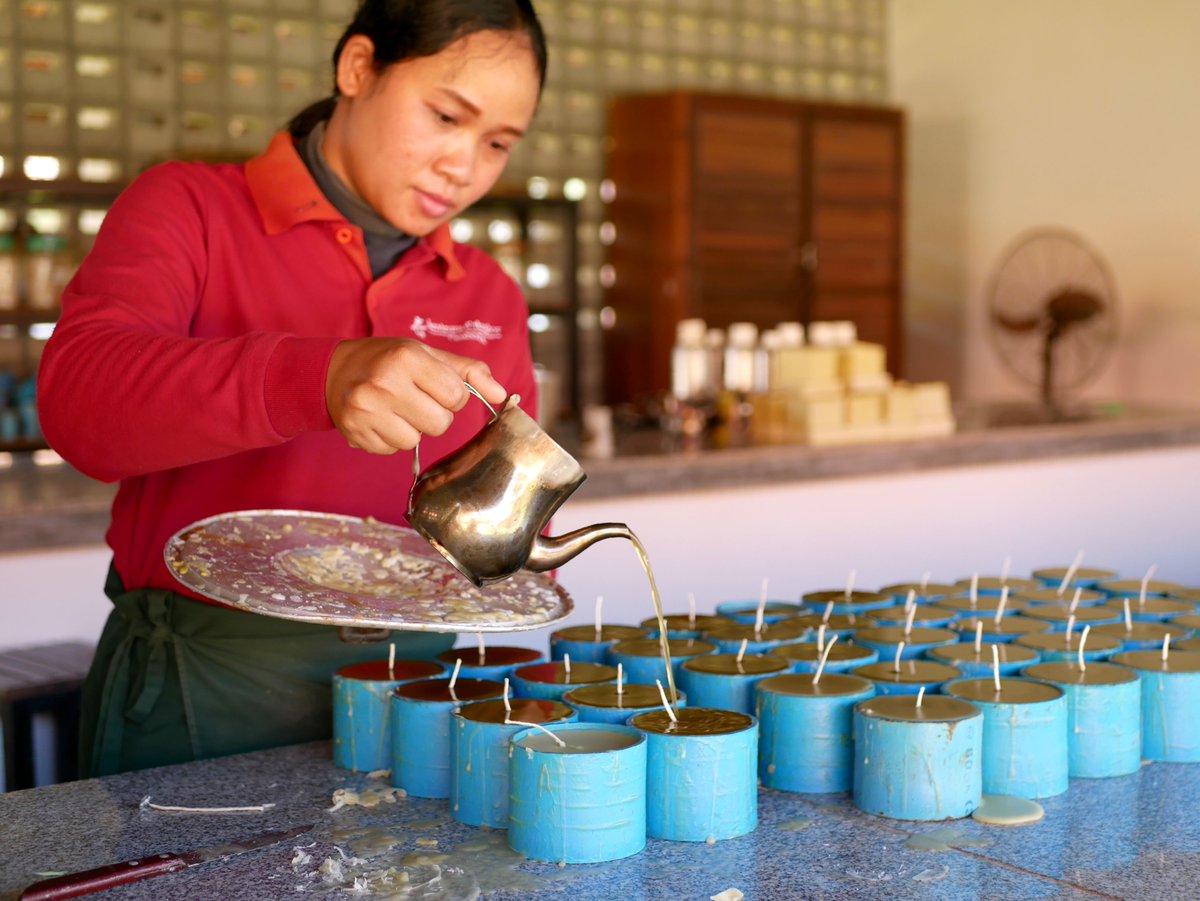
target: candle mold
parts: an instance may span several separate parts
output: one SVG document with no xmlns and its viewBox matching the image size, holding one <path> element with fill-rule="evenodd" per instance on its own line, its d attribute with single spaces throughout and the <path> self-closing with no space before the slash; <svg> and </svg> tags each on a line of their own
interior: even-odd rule
<svg viewBox="0 0 1200 901">
<path fill-rule="evenodd" d="M 439 663 L 425 660 L 396 660 L 390 668 L 387 660 L 353 664 L 340 669 L 332 676 L 333 711 L 332 754 L 335 767 L 362 772 L 370 772 L 389 768 L 391 735 L 389 698 L 394 689 L 404 682 L 444 675 L 445 670 Z"/>
<path fill-rule="evenodd" d="M 1065 591 L 1079 587 L 1095 590 L 1100 582 L 1113 579 L 1117 576 L 1117 572 L 1109 569 L 1093 567 L 1052 567 L 1034 570 L 1032 574 L 1042 585 L 1056 589 L 1063 586 L 1064 582 L 1070 574 L 1070 579 L 1065 586 Z"/>
<path fill-rule="evenodd" d="M 583 662 L 576 663 L 572 658 L 569 664 L 565 661 L 533 664 L 515 669 L 510 677 L 516 697 L 560 700 L 565 693 L 581 685 L 600 684 L 616 681 L 617 671 L 613 666 Z"/>
<path fill-rule="evenodd" d="M 1081 629 L 1086 626 L 1098 626 L 1122 622 L 1122 613 L 1104 605 L 1081 607 L 1071 610 L 1069 604 L 1034 604 L 1024 610 L 1021 615 L 1030 619 L 1048 623 L 1050 631 L 1065 631 L 1069 620 L 1073 618 L 1075 627 Z"/>
<path fill-rule="evenodd" d="M 977 578 L 976 591 L 980 597 L 991 596 L 999 597 L 1007 587 L 1010 597 L 1025 591 L 1043 587 L 1043 583 L 1034 579 L 1009 577 L 982 576 Z M 956 580 L 955 584 L 963 591 L 970 590 L 975 577 L 968 577 Z"/>
<path fill-rule="evenodd" d="M 1142 708 L 1142 757 L 1147 760 L 1175 763 L 1200 763 L 1200 718 L 1196 715 L 1200 707 L 1200 651 L 1178 650 L 1172 645 L 1165 656 L 1160 650 L 1126 651 L 1113 656 L 1113 663 L 1129 667 L 1139 673 Z"/>
<path fill-rule="evenodd" d="M 727 624 L 732 621 L 725 617 L 714 615 L 697 615 L 694 619 L 688 614 L 673 614 L 663 617 L 667 628 L 667 637 L 673 639 L 697 639 L 702 637 L 704 631 Z M 656 617 L 649 617 L 640 624 L 642 628 L 646 630 L 646 637 L 657 638 L 660 634 Z"/>
<path fill-rule="evenodd" d="M 880 594 L 890 595 L 898 605 L 903 605 L 906 601 L 911 591 L 916 604 L 929 604 L 936 603 L 952 595 L 958 594 L 961 589 L 955 584 L 929 582 L 925 583 L 916 582 L 914 583 L 901 583 L 885 586 L 879 589 Z"/>
<path fill-rule="evenodd" d="M 1151 650 L 1161 647 L 1165 637 L 1169 634 L 1173 640 L 1184 637 L 1188 634 L 1185 628 L 1168 623 L 1140 621 L 1134 620 L 1127 626 L 1123 620 L 1119 622 L 1093 627 L 1090 634 L 1119 641 L 1122 651 L 1139 650 Z"/>
<path fill-rule="evenodd" d="M 914 626 L 926 628 L 939 628 L 947 626 L 959 617 L 958 612 L 933 605 L 917 605 L 912 611 L 912 622 Z M 908 621 L 908 611 L 902 604 L 873 611 L 870 615 L 875 627 L 887 627 L 892 628 L 905 626 Z"/>
<path fill-rule="evenodd" d="M 649 637 L 647 629 L 625 625 L 603 625 L 598 634 L 594 626 L 576 626 L 564 628 L 553 632 L 550 637 L 550 658 L 555 661 L 562 660 L 564 656 L 569 656 L 572 661 L 587 662 L 601 664 L 606 663 L 609 648 L 618 641 Z"/>
<path fill-rule="evenodd" d="M 779 657 L 748 654 L 739 659 L 736 654 L 724 653 L 693 658 L 684 662 L 679 671 L 679 684 L 697 707 L 735 711 L 751 715 L 755 714 L 755 686 L 761 679 L 790 670 L 789 662 Z"/>
<path fill-rule="evenodd" d="M 1009 643 L 1022 636 L 1034 633 L 1047 632 L 1051 630 L 1051 624 L 1047 621 L 1028 618 L 1022 612 L 1011 616 L 1002 616 L 998 623 L 993 615 L 979 617 L 975 616 L 963 617 L 953 623 L 952 628 L 958 631 L 963 641 L 973 641 L 976 631 L 976 624 L 981 623 L 983 627 L 982 632 L 984 642 L 999 643 Z"/>
<path fill-rule="evenodd" d="M 667 677 L 667 664 L 663 657 L 659 638 L 651 639 L 636 639 L 618 643 L 609 649 L 609 663 L 614 667 L 619 663 L 623 666 L 628 682 L 635 684 L 654 685 L 657 680 L 671 685 L 678 675 L 680 667 L 685 660 L 715 652 L 715 645 L 704 640 L 686 639 L 667 639 L 672 668 L 671 679 Z"/>
<path fill-rule="evenodd" d="M 461 660 L 460 675 L 464 678 L 482 679 L 503 682 L 517 667 L 544 661 L 544 657 L 540 652 L 530 648 L 502 646 L 490 646 L 485 648 L 482 655 L 478 647 L 464 647 L 452 648 L 437 655 L 436 659 L 450 669 L 454 668 L 456 661 Z"/>
<path fill-rule="evenodd" d="M 916 659 L 922 657 L 928 651 L 934 648 L 959 643 L 959 633 L 949 629 L 933 628 L 913 628 L 907 631 L 904 626 L 883 626 L 879 627 L 861 629 L 855 632 L 853 638 L 854 643 L 877 651 L 882 660 L 892 659 L 900 645 L 904 645 L 900 659 Z"/>
<path fill-rule="evenodd" d="M 825 672 L 846 672 L 862 666 L 877 662 L 879 658 L 878 651 L 839 640 L 830 651 L 825 666 Z M 823 650 L 816 641 L 781 645 L 771 649 L 770 654 L 784 658 L 791 664 L 793 673 L 814 673 L 817 669 Z"/>
<path fill-rule="evenodd" d="M 1184 589 L 1181 584 L 1164 580 L 1120 579 L 1101 580 L 1095 587 L 1109 597 L 1118 599 L 1126 597 L 1136 599 L 1144 595 L 1148 598 L 1156 597 L 1164 598 Z"/>
<path fill-rule="evenodd" d="M 1124 604 L 1128 601 L 1131 617 L 1134 621 L 1155 622 L 1171 622 L 1178 617 L 1195 613 L 1195 605 L 1189 602 L 1162 597 L 1147 597 L 1144 601 L 1139 597 L 1130 598 L 1126 596 L 1109 601 L 1103 606 L 1116 610 L 1123 618 Z"/>
<path fill-rule="evenodd" d="M 884 660 L 854 669 L 851 673 L 874 682 L 878 695 L 917 695 L 923 687 L 928 692 L 936 692 L 946 682 L 961 676 L 961 671 L 951 665 L 934 661 L 901 659 L 898 666 L 894 660 Z"/>
<path fill-rule="evenodd" d="M 577 711 L 580 722 L 624 724 L 633 716 L 661 707 L 661 697 L 657 687 L 637 684 L 624 685 L 619 695 L 615 683 L 576 688 L 564 695 L 562 700 Z M 685 692 L 677 691 L 675 706 L 682 707 L 687 705 L 688 700 Z"/>
<path fill-rule="evenodd" d="M 719 603 L 715 608 L 717 616 L 736 623 L 754 625 L 757 621 L 757 612 L 761 601 L 753 600 L 732 600 Z M 800 604 L 778 600 L 767 600 L 764 606 L 763 623 L 770 624 L 794 617 L 804 612 Z"/>
<path fill-rule="evenodd" d="M 1040 662 L 1072 662 L 1077 660 L 1081 633 L 1077 631 L 1069 632 L 1047 632 L 1025 635 L 1015 640 L 1011 646 L 1025 647 L 1038 653 L 1041 658 Z M 1099 629 L 1091 629 L 1084 650 L 1085 662 L 1106 660 L 1123 647 L 1121 641 L 1098 633 Z"/>
<path fill-rule="evenodd" d="M 928 659 L 955 666 L 964 677 L 986 676 L 992 673 L 993 666 L 992 649 L 995 647 L 999 662 L 999 671 L 1002 676 L 1018 674 L 1023 668 L 1039 661 L 1041 657 L 1037 651 L 1015 644 L 982 643 L 980 649 L 976 650 L 974 643 L 965 641 L 950 645 L 932 648 L 927 653 Z"/>
<path fill-rule="evenodd" d="M 759 630 L 753 624 L 727 623 L 708 630 L 703 634 L 703 640 L 713 644 L 718 653 L 735 653 L 740 650 L 743 640 L 746 644 L 747 653 L 762 654 L 782 644 L 798 641 L 810 636 L 810 628 L 798 622 L 793 618 L 765 625 Z"/>
<path fill-rule="evenodd" d="M 893 606 L 895 601 L 891 594 L 857 590 L 847 591 L 843 589 L 833 589 L 806 593 L 802 597 L 803 606 L 814 613 L 823 614 L 829 604 L 833 605 L 831 610 L 832 614 L 852 615 L 861 615 L 876 610 Z"/>
</svg>

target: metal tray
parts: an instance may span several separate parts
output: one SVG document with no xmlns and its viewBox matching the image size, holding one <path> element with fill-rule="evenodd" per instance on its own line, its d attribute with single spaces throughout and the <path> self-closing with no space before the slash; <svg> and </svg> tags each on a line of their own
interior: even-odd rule
<svg viewBox="0 0 1200 901">
<path fill-rule="evenodd" d="M 345 627 L 449 632 L 458 631 L 502 632 L 534 629 L 566 619 L 574 605 L 566 591 L 547 575 L 522 572 L 503 582 L 476 588 L 413 530 L 372 520 L 334 514 L 288 510 L 251 510 L 220 514 L 191 524 L 171 537 L 164 548 L 165 563 L 179 582 L 196 593 L 234 607 L 269 616 Z"/>
</svg>

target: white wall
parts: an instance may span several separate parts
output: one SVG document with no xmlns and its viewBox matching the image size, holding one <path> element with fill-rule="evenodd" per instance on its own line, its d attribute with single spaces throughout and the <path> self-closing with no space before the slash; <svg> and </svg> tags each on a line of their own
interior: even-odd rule
<svg viewBox="0 0 1200 901">
<path fill-rule="evenodd" d="M 701 612 L 709 612 L 720 600 L 757 598 L 763 578 L 768 578 L 771 598 L 796 599 L 806 591 L 844 586 L 849 570 L 856 570 L 856 586 L 868 589 L 919 578 L 928 570 L 935 581 L 998 573 L 1010 555 L 1013 574 L 1025 575 L 1035 568 L 1068 564 L 1079 550 L 1085 550 L 1084 564 L 1113 567 L 1124 576 L 1139 577 L 1154 563 L 1158 577 L 1200 586 L 1200 562 L 1195 535 L 1200 506 L 1200 447 L 777 485 L 753 489 L 568 502 L 554 519 L 556 532 L 604 521 L 626 522 L 646 545 L 668 612 L 685 612 L 688 592 L 695 594 Z M 100 589 L 108 561 L 107 551 L 97 549 L 0 555 L 0 583 L 3 587 L 0 648 L 53 640 L 96 640 L 109 606 Z M 594 546 L 560 569 L 560 578 L 578 606 L 568 623 L 590 623 L 597 594 L 604 597 L 604 619 L 610 622 L 637 622 L 653 614 L 649 593 L 634 552 L 627 542 L 612 539 Z M 546 648 L 548 628 L 494 638 L 492 642 Z"/>
<path fill-rule="evenodd" d="M 1111 365 L 1085 395 L 1092 398 L 1196 404 L 1200 389 L 1200 177 L 1195 151 L 1200 144 L 1200 109 L 1195 100 L 1200 79 L 1200 2 L 1185 0 L 891 0 L 891 100 L 909 111 L 908 279 L 909 373 L 912 378 L 951 378 L 960 398 L 1026 396 L 1029 391 L 1010 376 L 990 347 L 984 319 L 986 281 L 1001 254 L 1016 234 L 1036 225 L 1058 225 L 1078 232 L 1103 253 L 1114 273 L 1120 300 L 1120 341 Z"/>
</svg>

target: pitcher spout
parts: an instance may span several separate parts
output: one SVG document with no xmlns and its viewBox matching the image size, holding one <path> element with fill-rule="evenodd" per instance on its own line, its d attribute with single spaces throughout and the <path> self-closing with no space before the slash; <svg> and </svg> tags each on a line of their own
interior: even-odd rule
<svg viewBox="0 0 1200 901">
<path fill-rule="evenodd" d="M 525 564 L 525 568 L 537 572 L 543 572 L 560 567 L 584 550 L 601 540 L 618 537 L 633 540 L 633 536 L 627 525 L 619 523 L 603 523 L 584 527 L 556 537 L 537 535 Z"/>
</svg>

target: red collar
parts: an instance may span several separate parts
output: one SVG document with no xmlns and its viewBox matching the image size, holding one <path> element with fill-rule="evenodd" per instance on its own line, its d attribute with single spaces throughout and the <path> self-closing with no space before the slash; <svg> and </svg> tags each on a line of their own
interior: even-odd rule
<svg viewBox="0 0 1200 901">
<path fill-rule="evenodd" d="M 268 234 L 279 234 L 300 223 L 308 221 L 345 221 L 343 217 L 322 194 L 296 150 L 293 138 L 286 132 L 279 132 L 272 139 L 265 151 L 245 164 L 245 172 L 248 188 Z M 464 278 L 465 271 L 456 256 L 448 224 L 443 224 L 421 240 L 444 262 L 446 279 L 453 281 Z"/>
</svg>

